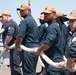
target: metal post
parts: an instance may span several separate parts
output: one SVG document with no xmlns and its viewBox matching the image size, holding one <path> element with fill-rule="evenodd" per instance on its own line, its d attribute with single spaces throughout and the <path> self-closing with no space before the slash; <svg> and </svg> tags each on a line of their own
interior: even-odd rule
<svg viewBox="0 0 76 75">
<path fill-rule="evenodd" d="M 30 5 L 30 0 L 28 0 L 28 4 L 30 7 L 31 3 Z"/>
<path fill-rule="evenodd" d="M 19 14 L 17 10 L 16 14 L 17 13 L 20 19 L 21 20 L 22 20 L 21 16 Z"/>
</svg>

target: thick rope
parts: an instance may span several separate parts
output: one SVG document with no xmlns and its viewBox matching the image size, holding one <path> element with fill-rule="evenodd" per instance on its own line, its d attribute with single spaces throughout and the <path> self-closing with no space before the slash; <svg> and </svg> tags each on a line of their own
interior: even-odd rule
<svg viewBox="0 0 76 75">
<path fill-rule="evenodd" d="M 67 60 L 64 56 L 65 61 L 60 62 L 56 62 L 52 61 L 49 57 L 44 54 L 44 52 L 42 52 L 41 51 L 40 56 L 42 56 L 42 57 L 46 62 L 52 66 L 56 67 L 57 68 L 63 68 L 59 65 L 62 64 L 65 68 L 66 66 Z M 24 51 L 33 52 L 33 48 L 28 48 L 22 45 L 20 45 L 20 48 L 24 50 Z M 72 65 L 72 69 L 75 70 L 76 70 L 76 65 L 75 61 Z M 7 50 L 3 50 L 1 54 L 0 53 L 0 58 L 3 56 L 6 51 Z M 8 48 L 11 49 L 15 47 L 15 44 L 13 44 L 13 45 Z M 36 51 L 38 49 L 37 47 Z M 41 63 L 41 65 L 42 65 L 42 64 Z"/>
</svg>

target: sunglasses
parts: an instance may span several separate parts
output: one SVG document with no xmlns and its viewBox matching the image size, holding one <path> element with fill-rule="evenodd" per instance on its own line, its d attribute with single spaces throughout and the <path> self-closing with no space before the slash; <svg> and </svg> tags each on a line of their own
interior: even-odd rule
<svg viewBox="0 0 76 75">
<path fill-rule="evenodd" d="M 68 24 L 73 23 L 76 21 L 76 19 L 72 19 L 74 20 L 70 20 L 67 22 Z"/>
<path fill-rule="evenodd" d="M 1 19 L 3 17 L 1 16 L 0 16 Z"/>
</svg>

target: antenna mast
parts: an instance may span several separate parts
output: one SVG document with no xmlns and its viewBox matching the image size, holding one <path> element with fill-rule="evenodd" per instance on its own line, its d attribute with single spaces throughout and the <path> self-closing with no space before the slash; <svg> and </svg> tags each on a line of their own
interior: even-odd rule
<svg viewBox="0 0 76 75">
<path fill-rule="evenodd" d="M 28 5 L 31 6 L 30 1 L 31 0 L 28 0 Z"/>
</svg>

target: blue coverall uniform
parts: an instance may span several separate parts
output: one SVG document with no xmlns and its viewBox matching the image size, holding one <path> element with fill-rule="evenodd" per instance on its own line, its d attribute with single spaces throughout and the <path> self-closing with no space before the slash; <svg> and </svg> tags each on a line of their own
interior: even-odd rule
<svg viewBox="0 0 76 75">
<path fill-rule="evenodd" d="M 36 23 L 34 19 L 31 15 L 27 15 L 29 16 L 23 17 L 25 18 L 21 21 L 19 27 L 20 25 L 20 35 L 19 33 L 18 37 L 22 37 L 23 39 L 22 44 L 25 46 L 31 48 L 40 46 L 39 45 L 39 39 L 38 41 L 39 37 L 39 34 L 38 36 L 39 32 L 39 31 Z M 22 52 L 22 65 L 23 75 L 36 75 L 36 71 L 34 70 L 36 70 L 36 66 L 38 58 L 38 56 L 36 54 L 23 51 Z"/>
<path fill-rule="evenodd" d="M 48 27 L 41 42 L 43 43 L 41 44 L 47 44 L 51 47 L 49 49 L 45 51 L 45 53 L 49 58 L 55 62 L 58 62 L 63 61 L 63 46 L 62 48 L 63 43 L 60 29 L 56 21 L 54 19 L 48 26 Z M 49 75 L 61 75 L 62 70 L 60 69 L 62 68 L 56 68 L 50 65 L 45 62 L 44 65 L 45 63 L 46 74 Z M 46 60 L 47 60 L 47 59 L 46 58 Z"/>
</svg>

